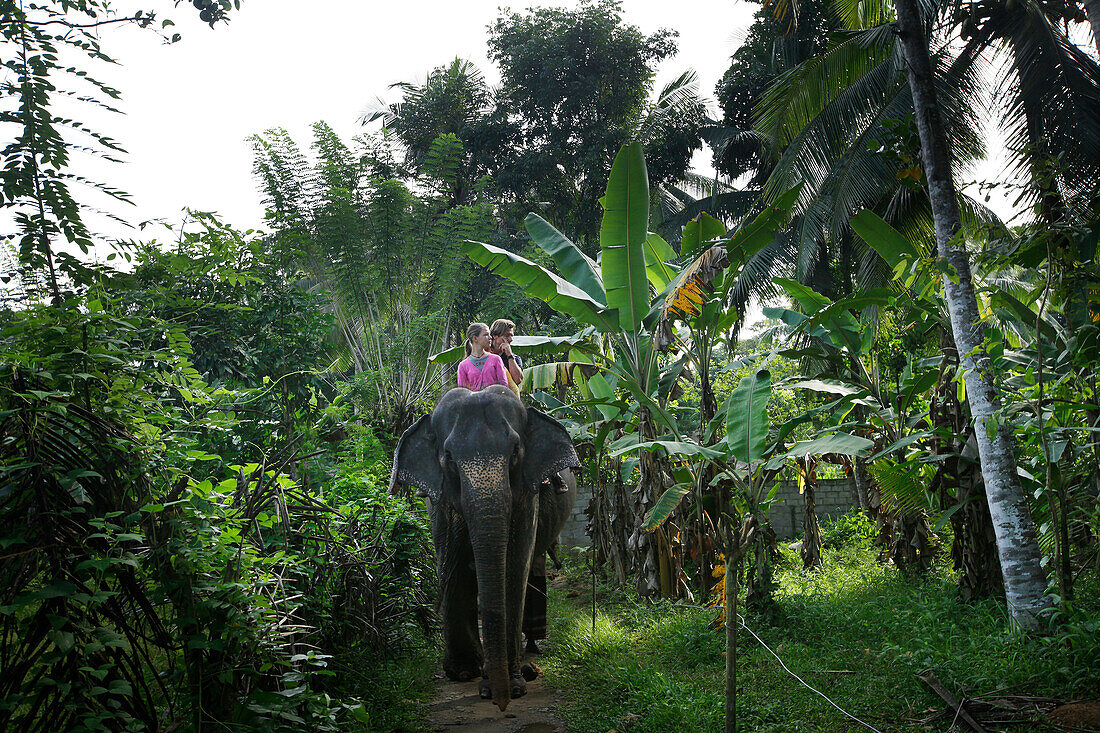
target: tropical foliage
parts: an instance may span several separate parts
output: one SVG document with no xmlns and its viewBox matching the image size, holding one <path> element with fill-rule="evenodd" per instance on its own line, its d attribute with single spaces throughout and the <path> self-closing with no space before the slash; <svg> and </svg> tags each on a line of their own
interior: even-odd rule
<svg viewBox="0 0 1100 733">
<path fill-rule="evenodd" d="M 1100 65 L 1073 33 L 1093 4 L 773 2 L 761 9 L 717 90 L 723 118 L 716 122 L 691 70 L 655 89 L 656 70 L 677 51 L 673 30 L 642 34 L 614 0 L 586 0 L 573 9 L 502 10 L 486 41 L 500 84 L 459 58 L 409 83 L 363 119 L 383 126 L 347 141 L 318 121 L 307 149 L 278 127 L 250 137 L 258 187 L 268 213 L 264 231 L 241 231 L 212 213 L 190 212 L 179 226 L 115 248 L 93 265 L 84 254 L 105 247 L 92 211 L 129 199 L 122 190 L 83 178 L 78 154 L 118 157 L 123 144 L 58 110 L 59 98 L 115 110 L 120 92 L 92 78 L 97 62 L 111 62 L 98 28 L 125 22 L 179 41 L 170 21 L 143 10 L 120 16 L 105 2 L 1 2 L 3 126 L 18 132 L 2 148 L 0 205 L 12 223 L 4 242 L 0 334 L 0 727 L 33 730 L 411 730 L 431 686 L 437 636 L 425 506 L 386 491 L 395 440 L 450 387 L 467 323 L 509 316 L 520 325 L 513 347 L 525 356 L 523 398 L 557 416 L 576 439 L 590 486 L 588 571 L 614 613 L 644 596 L 654 610 L 628 635 L 594 609 L 590 636 L 559 627 L 562 655 L 547 666 L 616 664 L 653 712 L 639 729 L 670 729 L 689 717 L 652 700 L 677 698 L 677 682 L 629 671 L 622 645 L 711 674 L 690 720 L 776 722 L 757 691 L 738 701 L 738 634 L 746 616 L 768 636 L 837 634 L 880 685 L 887 664 L 942 668 L 953 686 L 1018 683 L 1043 692 L 1096 693 L 1096 573 L 1100 532 L 1100 420 L 1094 371 L 1100 352 L 1098 241 Z M 955 181 L 986 153 L 984 122 L 995 118 L 1006 137 L 1020 212 L 1010 227 L 972 197 L 1006 181 L 960 190 Z M 784 548 L 771 525 L 784 481 L 797 486 L 801 544 Z M 839 519 L 818 517 L 821 478 L 848 478 L 859 510 Z M 200 19 L 212 26 L 229 18 L 236 1 L 195 0 Z M 689 164 L 705 139 L 720 172 L 705 181 Z M 669 621 L 664 601 L 719 608 Z M 748 657 L 748 678 L 769 690 L 758 658 Z M 991 64 L 1005 72 L 994 90 L 986 85 Z M 1048 636 L 1001 634 L 1009 625 Z"/>
</svg>

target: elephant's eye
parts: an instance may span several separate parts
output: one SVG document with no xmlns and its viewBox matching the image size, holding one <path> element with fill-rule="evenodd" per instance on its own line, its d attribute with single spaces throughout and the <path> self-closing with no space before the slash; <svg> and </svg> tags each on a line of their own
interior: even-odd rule
<svg viewBox="0 0 1100 733">
<path fill-rule="evenodd" d="M 516 465 L 522 460 L 523 452 L 522 445 L 517 445 L 513 451 L 511 458 L 512 465 Z"/>
</svg>

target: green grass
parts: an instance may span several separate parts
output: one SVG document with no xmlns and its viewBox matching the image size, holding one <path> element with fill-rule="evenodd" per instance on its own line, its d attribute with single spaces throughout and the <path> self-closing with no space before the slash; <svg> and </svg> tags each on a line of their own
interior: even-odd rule
<svg viewBox="0 0 1100 733">
<path fill-rule="evenodd" d="M 426 708 L 435 690 L 435 674 L 442 664 L 438 638 L 434 637 L 427 644 L 413 649 L 398 659 L 380 662 L 366 655 L 355 655 L 355 660 L 338 670 L 339 691 L 360 701 L 369 720 L 366 725 L 356 724 L 349 730 L 386 731 L 393 733 L 418 733 L 429 730 L 425 723 Z"/>
<path fill-rule="evenodd" d="M 750 615 L 745 622 L 806 682 L 827 694 L 836 704 L 884 732 L 929 730 L 913 720 L 945 706 L 915 675 L 931 668 L 950 690 L 966 696 L 1012 687 L 1012 693 L 1077 698 L 1100 696 L 1100 586 L 1093 577 L 1079 584 L 1077 598 L 1086 599 L 1066 616 L 1067 624 L 1052 634 L 1032 639 L 1008 633 L 1002 602 L 959 602 L 950 572 L 939 568 L 923 579 L 907 579 L 895 570 L 879 566 L 870 547 L 862 543 L 827 551 L 822 572 L 803 572 L 796 554 L 787 550 L 778 574 L 777 612 L 770 621 Z M 568 565 L 564 576 L 551 585 L 550 651 L 541 661 L 548 682 L 562 689 L 569 701 L 561 712 L 571 733 L 724 730 L 724 633 L 710 629 L 715 611 L 658 603 L 648 606 L 625 592 L 601 586 L 597 593 L 597 621 L 593 633 L 589 579 L 579 565 Z M 765 732 L 866 731 L 783 671 L 775 659 L 744 631 L 739 643 L 739 730 Z M 581 593 L 567 599 L 566 587 Z M 931 730 L 947 730 L 948 720 Z"/>
</svg>

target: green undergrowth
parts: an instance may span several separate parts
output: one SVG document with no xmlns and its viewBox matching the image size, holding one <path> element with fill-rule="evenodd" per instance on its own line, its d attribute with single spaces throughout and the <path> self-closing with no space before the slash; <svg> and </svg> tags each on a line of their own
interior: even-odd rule
<svg viewBox="0 0 1100 733">
<path fill-rule="evenodd" d="M 426 701 L 431 700 L 434 690 L 435 674 L 440 665 L 439 640 L 434 638 L 427 646 L 413 650 L 401 658 L 380 663 L 365 656 L 361 659 L 362 664 L 348 670 L 348 682 L 355 687 L 363 706 L 367 731 L 386 731 L 405 733 L 421 733 L 428 730 L 425 720 Z"/>
<path fill-rule="evenodd" d="M 844 709 L 881 731 L 947 730 L 951 717 L 926 725 L 917 721 L 945 707 L 915 675 L 930 669 L 957 695 L 970 696 L 997 691 L 1075 699 L 1100 696 L 1100 585 L 1093 576 L 1082 580 L 1077 591 L 1082 604 L 1069 610 L 1053 632 L 1031 640 L 1007 632 L 1003 601 L 962 602 L 957 597 L 950 571 L 939 568 L 923 579 L 906 578 L 893 568 L 880 566 L 865 537 L 855 537 L 851 542 L 826 552 L 822 572 L 804 572 L 796 551 L 786 548 L 778 576 L 777 606 L 769 621 L 751 614 L 744 621 L 799 676 Z M 724 632 L 712 629 L 716 611 L 661 602 L 647 605 L 632 594 L 600 584 L 596 594 L 597 615 L 593 632 L 590 577 L 581 563 L 570 563 L 551 587 L 551 651 L 542 661 L 548 682 L 562 689 L 569 701 L 561 711 L 571 733 L 629 731 L 633 733 L 724 729 Z M 796 681 L 763 646 L 742 630 L 739 643 L 738 688 L 739 731 L 781 732 L 867 730 Z M 1044 730 L 1036 724 L 1019 729 Z"/>
</svg>

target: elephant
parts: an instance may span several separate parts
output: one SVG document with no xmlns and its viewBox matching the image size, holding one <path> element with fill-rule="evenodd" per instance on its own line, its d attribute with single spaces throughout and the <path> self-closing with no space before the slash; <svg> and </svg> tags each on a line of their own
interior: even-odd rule
<svg viewBox="0 0 1100 733">
<path fill-rule="evenodd" d="M 509 388 L 493 385 L 475 392 L 458 386 L 444 394 L 431 415 L 425 415 L 403 433 L 395 451 L 390 488 L 402 484 L 416 487 L 428 505 L 436 556 L 445 647 L 444 671 L 451 680 L 467 681 L 481 674 L 480 693 L 504 711 L 510 699 L 527 694 L 521 652 L 521 631 L 526 584 L 533 555 L 547 551 L 568 518 L 577 494 L 571 470 L 581 466 L 566 429 L 558 421 L 534 408 L 526 407 Z M 562 477 L 557 487 L 546 480 L 554 474 Z"/>
</svg>

